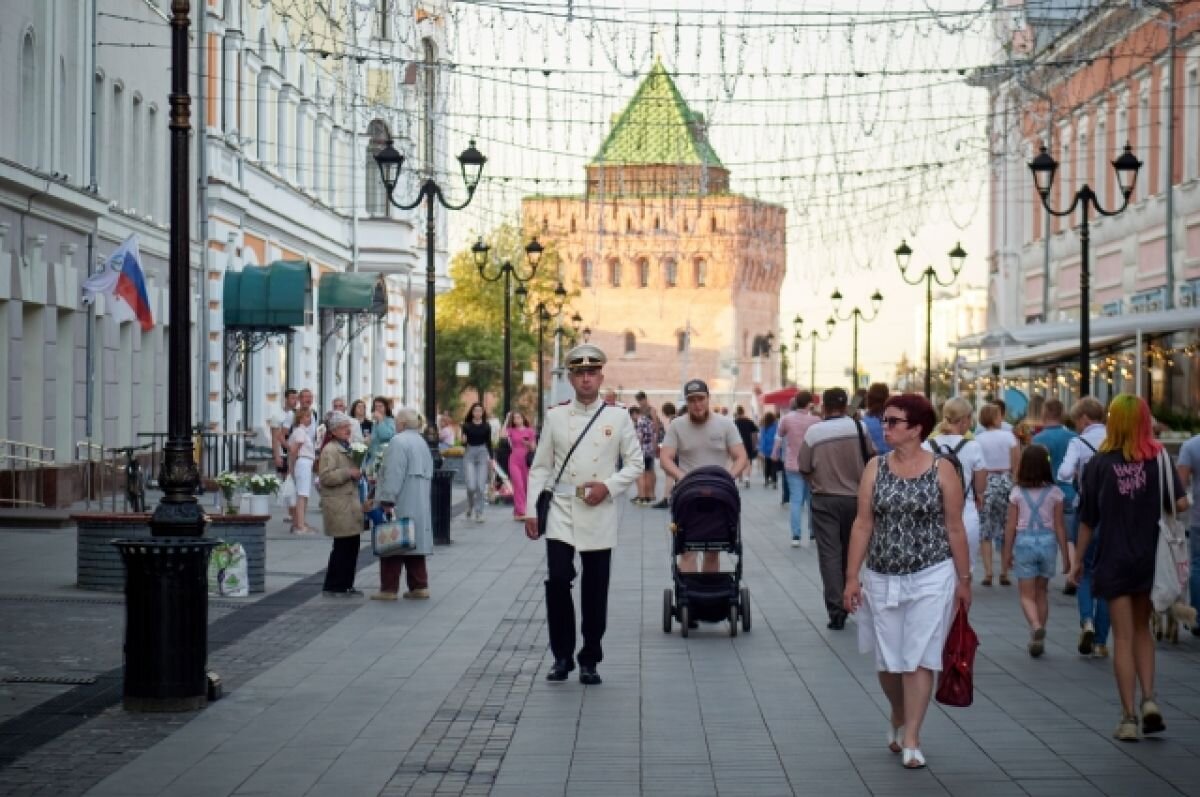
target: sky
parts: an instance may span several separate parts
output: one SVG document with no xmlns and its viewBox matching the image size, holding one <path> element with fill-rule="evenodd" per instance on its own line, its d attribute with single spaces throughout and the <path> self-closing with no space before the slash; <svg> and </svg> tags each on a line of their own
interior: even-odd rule
<svg viewBox="0 0 1200 797">
<path fill-rule="evenodd" d="M 998 57 L 993 30 L 998 18 L 990 0 L 744 0 L 724 3 L 641 0 L 461 0 L 448 4 L 448 149 L 457 153 L 471 137 L 489 158 L 480 192 L 469 209 L 451 215 L 451 242 L 458 246 L 501 223 L 517 221 L 523 194 L 582 194 L 584 170 L 654 60 L 660 58 L 694 111 L 705 114 L 711 144 L 731 173 L 731 189 L 788 208 L 788 263 L 781 299 L 781 333 L 790 339 L 793 315 L 821 323 L 832 312 L 828 297 L 836 287 L 846 296 L 843 312 L 857 304 L 866 309 L 876 288 L 885 296 L 878 319 L 860 328 L 860 364 L 872 377 L 889 380 L 902 353 L 919 360 L 925 288 L 903 284 L 892 251 L 905 238 L 914 251 L 912 269 L 933 264 L 948 273 L 947 252 L 959 241 L 968 254 L 960 283 L 986 285 L 988 127 L 986 90 L 967 86 L 966 76 Z M 845 322 L 818 351 L 818 382 L 835 382 L 850 363 L 851 329 Z M 801 347 L 800 365 L 808 373 L 808 346 Z"/>
</svg>

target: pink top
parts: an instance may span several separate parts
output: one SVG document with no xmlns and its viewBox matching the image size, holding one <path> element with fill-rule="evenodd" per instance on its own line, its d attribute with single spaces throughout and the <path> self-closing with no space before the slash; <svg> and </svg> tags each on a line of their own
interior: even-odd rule
<svg viewBox="0 0 1200 797">
<path fill-rule="evenodd" d="M 1037 488 L 1029 488 L 1013 487 L 1009 497 L 1009 502 L 1017 507 L 1018 511 L 1017 529 L 1018 533 L 1030 530 L 1054 532 L 1055 507 L 1063 503 L 1065 496 L 1061 489 L 1055 486 Z M 1038 515 L 1036 520 L 1033 516 L 1033 506 L 1038 506 Z"/>
<path fill-rule="evenodd" d="M 798 455 L 808 429 L 822 420 L 819 416 L 810 414 L 807 409 L 791 411 L 780 420 L 776 435 L 776 439 L 771 457 L 777 459 L 783 442 L 786 441 L 786 456 L 784 464 L 786 470 L 794 472 L 798 471 Z"/>
<path fill-rule="evenodd" d="M 533 428 L 529 427 L 510 427 L 506 432 L 514 453 L 518 453 L 523 457 L 527 451 L 532 451 L 535 447 L 535 433 Z M 521 450 L 518 452 L 518 446 Z"/>
</svg>

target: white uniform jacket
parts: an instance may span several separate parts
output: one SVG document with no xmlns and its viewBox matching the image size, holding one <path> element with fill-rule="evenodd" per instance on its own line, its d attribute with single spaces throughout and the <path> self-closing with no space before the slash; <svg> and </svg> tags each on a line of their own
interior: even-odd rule
<svg viewBox="0 0 1200 797">
<path fill-rule="evenodd" d="M 536 518 L 536 499 L 542 489 L 552 485 L 569 451 L 595 413 L 604 409 L 573 453 L 557 486 L 547 522 L 547 538 L 562 541 L 582 551 L 610 549 L 616 545 L 620 509 L 616 502 L 644 471 L 644 458 L 628 410 L 605 405 L 599 398 L 588 407 L 577 400 L 551 408 L 546 414 L 542 432 L 528 478 L 527 518 Z M 610 495 L 601 503 L 593 507 L 573 495 L 575 488 L 591 481 L 604 482 Z M 623 461 L 618 471 L 618 457 Z"/>
</svg>

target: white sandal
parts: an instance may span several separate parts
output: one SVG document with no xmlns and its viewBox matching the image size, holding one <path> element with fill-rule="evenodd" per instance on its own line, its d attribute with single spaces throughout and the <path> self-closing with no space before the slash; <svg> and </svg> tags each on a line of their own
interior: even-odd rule
<svg viewBox="0 0 1200 797">
<path fill-rule="evenodd" d="M 893 753 L 901 753 L 903 746 L 904 726 L 891 727 L 889 723 L 887 740 L 888 744 L 888 749 Z"/>
<path fill-rule="evenodd" d="M 926 767 L 926 762 L 919 748 L 903 748 L 902 755 L 902 762 L 904 767 L 910 769 L 917 769 Z"/>
</svg>

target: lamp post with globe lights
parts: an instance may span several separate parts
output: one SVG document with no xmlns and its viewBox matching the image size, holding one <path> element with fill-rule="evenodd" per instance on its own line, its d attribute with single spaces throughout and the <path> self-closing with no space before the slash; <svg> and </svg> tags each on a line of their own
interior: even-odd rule
<svg viewBox="0 0 1200 797">
<path fill-rule="evenodd" d="M 836 322 L 833 316 L 828 317 L 824 325 L 826 334 L 822 335 L 819 328 L 815 327 L 807 333 L 802 333 L 803 319 L 797 314 L 793 320 L 793 350 L 797 352 L 801 343 L 806 340 L 811 341 L 810 360 L 810 389 L 815 395 L 816 389 L 815 377 L 816 367 L 816 347 L 818 342 L 825 342 L 831 338 Z M 799 360 L 797 356 L 797 373 Z"/>
<path fill-rule="evenodd" d="M 903 279 L 910 285 L 918 285 L 923 279 L 926 284 L 925 374 L 924 379 L 924 392 L 927 399 L 932 397 L 932 359 L 931 355 L 933 286 L 934 282 L 943 287 L 948 287 L 954 283 L 961 270 L 967 254 L 958 243 L 948 254 L 952 274 L 945 282 L 937 273 L 936 268 L 932 265 L 927 266 L 916 279 L 910 279 L 907 271 L 912 255 L 912 250 L 903 239 L 901 243 L 894 251 L 895 257 Z"/>
<path fill-rule="evenodd" d="M 845 317 L 841 316 L 840 309 L 843 297 L 839 290 L 835 289 L 831 297 L 836 320 L 845 321 L 853 320 L 852 376 L 853 380 L 852 393 L 859 389 L 858 347 L 860 323 L 869 323 L 877 318 L 883 298 L 881 293 L 877 289 L 870 298 L 871 309 L 870 316 L 857 306 L 851 309 Z"/>
</svg>

